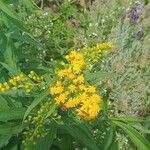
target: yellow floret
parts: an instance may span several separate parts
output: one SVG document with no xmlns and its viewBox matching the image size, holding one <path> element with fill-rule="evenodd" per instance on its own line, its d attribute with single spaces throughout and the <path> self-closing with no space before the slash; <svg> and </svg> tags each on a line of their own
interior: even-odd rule
<svg viewBox="0 0 150 150">
<path fill-rule="evenodd" d="M 67 109 L 72 108 L 79 104 L 80 102 L 78 98 L 73 98 L 75 99 L 70 98 L 65 104 L 65 106 Z"/>
<path fill-rule="evenodd" d="M 64 104 L 66 99 L 68 98 L 69 92 L 67 91 L 61 94 L 57 97 L 55 99 L 57 105 L 63 105 Z"/>
<path fill-rule="evenodd" d="M 88 86 L 87 91 L 91 93 L 95 93 L 96 92 L 96 88 L 93 86 Z"/>
<path fill-rule="evenodd" d="M 91 102 L 94 103 L 100 103 L 101 97 L 99 95 L 95 94 L 94 94 L 89 98 L 91 98 Z"/>
<path fill-rule="evenodd" d="M 57 75 L 60 77 L 65 77 L 66 75 L 66 71 L 65 70 L 62 70 L 58 71 Z"/>
<path fill-rule="evenodd" d="M 68 86 L 69 91 L 71 92 L 75 92 L 76 90 L 76 86 L 72 84 Z"/>
<path fill-rule="evenodd" d="M 33 75 L 36 73 L 32 70 L 31 72 L 30 70 L 30 74 Z"/>
<path fill-rule="evenodd" d="M 79 85 L 79 89 L 82 91 L 86 91 L 86 86 L 84 84 L 80 84 L 82 85 Z"/>
<path fill-rule="evenodd" d="M 84 76 L 83 75 L 79 75 L 77 78 L 77 82 L 80 84 L 84 83 Z"/>
<path fill-rule="evenodd" d="M 55 87 L 51 87 L 50 90 L 50 94 L 53 95 L 62 93 L 64 89 L 63 88 L 62 86 L 53 86 Z"/>
<path fill-rule="evenodd" d="M 2 87 L 0 90 L 1 92 L 5 92 L 5 88 Z"/>
<path fill-rule="evenodd" d="M 56 86 L 62 86 L 62 82 L 61 81 L 57 81 L 56 84 Z"/>
</svg>

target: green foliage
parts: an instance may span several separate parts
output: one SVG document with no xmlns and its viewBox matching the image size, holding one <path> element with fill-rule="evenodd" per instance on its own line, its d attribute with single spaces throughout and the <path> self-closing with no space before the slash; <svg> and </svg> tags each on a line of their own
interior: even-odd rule
<svg viewBox="0 0 150 150">
<path fill-rule="evenodd" d="M 33 101 L 26 111 L 24 115 L 24 119 L 27 117 L 32 110 L 33 109 L 44 99 L 48 96 L 49 92 L 49 88 L 48 90 L 43 91 L 43 93 L 41 93 L 35 97 L 35 101 L 34 99 Z"/>
<path fill-rule="evenodd" d="M 69 49 L 74 46 L 73 45 L 74 41 L 73 40 L 77 32 L 77 28 L 73 26 L 74 20 L 80 21 L 79 20 L 78 15 L 81 13 L 76 7 L 75 5 L 67 3 L 65 3 L 60 6 L 59 11 L 57 14 L 48 8 L 45 8 L 43 12 L 40 10 L 28 17 L 25 22 L 27 27 L 29 31 L 33 36 L 36 41 L 36 43 L 30 43 L 27 45 L 23 45 L 22 51 L 22 55 L 25 56 L 26 60 L 25 65 L 30 65 L 35 64 L 35 66 L 40 64 L 45 65 L 49 64 L 50 62 L 54 60 L 58 60 L 62 59 L 62 56 L 67 53 Z M 32 58 L 31 55 L 35 55 L 35 59 Z"/>
<path fill-rule="evenodd" d="M 32 143 L 30 144 L 28 148 L 30 149 L 39 150 L 43 149 L 48 150 L 50 149 L 54 139 L 55 139 L 57 130 L 57 125 L 55 123 L 51 123 L 50 125 L 49 123 L 49 127 L 48 134 L 44 137 L 46 138 L 39 138 Z"/>
<path fill-rule="evenodd" d="M 17 120 L 22 119 L 26 110 L 27 109 L 21 108 L 15 108 L 11 109 L 8 109 L 0 111 L 0 121 L 5 122 L 9 121 L 10 120 Z"/>
<path fill-rule="evenodd" d="M 84 123 L 80 124 L 82 123 L 75 124 L 77 123 L 69 123 L 64 126 L 64 127 L 68 132 L 70 134 L 75 138 L 76 138 L 83 142 L 83 144 L 91 149 L 99 150 L 97 149 L 99 149 L 95 142 L 93 135 L 92 137 L 92 132 L 89 128 L 85 123 L 83 124 Z"/>
<path fill-rule="evenodd" d="M 110 128 L 106 133 L 105 138 L 104 136 L 103 148 L 104 150 L 113 149 L 111 148 L 115 146 L 111 146 L 115 144 L 116 146 L 115 150 L 116 149 L 117 150 L 118 148 L 117 144 L 115 140 L 116 137 L 115 136 L 116 132 L 115 134 L 115 127 L 114 126 L 110 126 Z"/>
<path fill-rule="evenodd" d="M 139 150 L 144 149 L 144 150 L 148 150 L 150 147 L 150 143 L 149 143 L 145 140 L 146 139 L 142 137 L 136 130 L 129 126 L 124 123 L 118 122 L 119 121 L 114 121 L 115 124 L 123 129 L 126 133 L 131 139 L 135 144 Z"/>
<path fill-rule="evenodd" d="M 20 21 L 16 12 L 14 11 L 10 11 L 10 7 L 3 2 L 2 0 L 0 3 L 0 8 L 2 12 L 3 12 L 12 18 L 20 22 Z"/>
</svg>

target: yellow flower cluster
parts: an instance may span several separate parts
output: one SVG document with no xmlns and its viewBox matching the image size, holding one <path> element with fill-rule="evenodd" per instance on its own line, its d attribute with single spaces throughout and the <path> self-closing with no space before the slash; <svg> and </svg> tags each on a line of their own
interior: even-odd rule
<svg viewBox="0 0 150 150">
<path fill-rule="evenodd" d="M 27 123 L 31 126 L 29 127 L 28 127 L 24 133 L 25 138 L 24 139 L 22 143 L 24 147 L 24 149 L 27 149 L 27 146 L 32 143 L 33 143 L 34 140 L 39 137 L 44 137 L 48 134 L 47 133 L 44 126 L 47 120 L 47 115 L 50 110 L 51 101 L 47 101 L 44 103 L 42 103 L 40 108 L 34 116 L 29 115 L 26 121 L 25 119 L 25 123 Z"/>
<path fill-rule="evenodd" d="M 71 80 L 75 77 L 75 74 L 79 74 L 84 66 L 84 59 L 82 55 L 78 52 L 74 50 L 69 53 L 71 54 L 65 56 L 65 58 L 68 62 L 69 63 L 69 67 L 68 67 L 64 69 L 59 71 L 58 74 L 59 77 L 66 77 Z"/>
<path fill-rule="evenodd" d="M 87 48 L 83 48 L 83 50 L 82 50 L 87 63 L 88 63 L 87 66 L 88 67 L 92 68 L 93 64 L 97 62 L 100 57 L 105 53 L 107 52 L 107 50 L 114 47 L 113 44 L 108 42 L 109 43 L 96 44 L 96 46 L 91 47 Z"/>
<path fill-rule="evenodd" d="M 98 114 L 100 110 L 100 104 L 101 98 L 100 96 L 96 94 L 96 89 L 94 86 L 86 85 L 85 82 L 84 76 L 82 72 L 85 62 L 82 54 L 76 51 L 71 51 L 71 53 L 65 57 L 68 63 L 66 64 L 64 64 L 64 69 L 58 71 L 57 76 L 58 74 L 59 79 L 56 83 L 54 87 L 53 85 L 50 89 L 50 93 L 55 99 L 57 105 L 65 107 L 66 109 L 75 108 L 77 115 L 86 120 L 90 120 L 95 118 Z"/>
<path fill-rule="evenodd" d="M 30 84 L 28 82 L 27 84 L 27 79 L 24 74 L 21 73 L 21 74 L 10 79 L 8 82 L 0 83 L 0 92 L 6 92 L 10 90 L 17 90 L 19 88 L 24 88 L 26 92 L 30 92 L 31 88 Z"/>
<path fill-rule="evenodd" d="M 34 81 L 39 82 L 43 81 L 43 77 L 42 76 L 38 76 L 34 71 L 30 71 L 30 74 L 29 72 L 28 77 L 29 77 L 28 79 L 27 76 L 25 76 L 22 72 L 21 74 L 10 79 L 9 80 L 8 82 L 0 83 L 0 92 L 6 92 L 10 90 L 24 89 L 25 91 L 25 92 L 29 93 L 31 91 L 32 87 L 32 85 L 30 81 L 29 82 L 29 78 L 30 78 L 31 79 Z"/>
<path fill-rule="evenodd" d="M 43 81 L 43 77 L 38 75 L 33 71 L 30 71 L 30 74 L 29 72 L 28 77 L 37 82 L 39 82 Z"/>
<path fill-rule="evenodd" d="M 29 115 L 27 119 L 27 120 L 23 121 L 29 126 L 26 129 L 25 133 L 24 131 L 24 140 L 22 141 L 23 147 L 26 150 L 31 148 L 31 147 L 29 148 L 27 147 L 32 145 L 30 144 L 36 144 L 36 139 L 40 137 L 45 137 L 47 134 L 48 133 L 46 129 L 46 125 L 53 121 L 59 123 L 57 124 L 62 124 L 61 116 L 58 115 L 56 111 L 52 112 L 52 108 L 56 107 L 55 106 L 54 102 L 53 104 L 50 98 L 42 103 L 41 104 L 39 109 L 33 115 Z"/>
</svg>

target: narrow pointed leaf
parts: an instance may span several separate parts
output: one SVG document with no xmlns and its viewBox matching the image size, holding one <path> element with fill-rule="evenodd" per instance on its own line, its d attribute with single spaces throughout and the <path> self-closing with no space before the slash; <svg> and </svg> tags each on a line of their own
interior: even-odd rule
<svg viewBox="0 0 150 150">
<path fill-rule="evenodd" d="M 139 150 L 149 150 L 150 148 L 150 144 L 143 136 L 139 134 L 139 132 L 135 130 L 135 129 L 128 125 L 124 123 L 117 121 L 113 121 L 116 125 L 123 129 L 129 137 L 137 147 Z"/>
<path fill-rule="evenodd" d="M 16 12 L 11 9 L 11 7 L 10 7 L 2 1 L 0 1 L 0 10 L 7 14 L 9 16 L 17 20 L 19 20 L 19 18 Z"/>
<path fill-rule="evenodd" d="M 31 104 L 27 109 L 25 113 L 23 121 L 33 109 L 44 99 L 48 96 L 49 92 L 49 89 L 46 90 L 38 95 L 36 96 L 34 100 Z"/>
<path fill-rule="evenodd" d="M 107 150 L 111 147 L 113 142 L 114 142 L 115 136 L 115 130 L 113 126 L 111 126 L 109 130 L 107 132 L 104 139 L 103 146 L 103 150 Z"/>
<path fill-rule="evenodd" d="M 95 144 L 95 140 L 90 129 L 84 124 L 69 124 L 71 125 L 67 124 L 69 125 L 66 124 L 65 128 L 74 138 L 78 138 L 81 142 L 84 142 L 82 143 L 86 145 L 85 146 L 89 147 L 90 149 L 99 150 L 99 149 L 96 143 Z"/>
</svg>

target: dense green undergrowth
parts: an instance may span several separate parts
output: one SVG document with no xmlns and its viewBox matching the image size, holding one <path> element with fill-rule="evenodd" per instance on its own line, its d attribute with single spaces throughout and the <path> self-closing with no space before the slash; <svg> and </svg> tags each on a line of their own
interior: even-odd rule
<svg viewBox="0 0 150 150">
<path fill-rule="evenodd" d="M 22 149 L 49 150 L 85 149 L 98 150 L 150 150 L 150 118 L 149 114 L 150 102 L 150 48 L 149 44 L 150 38 L 150 1 L 118 0 L 103 1 L 99 0 L 63 1 L 29 0 L 1 0 L 0 3 L 0 150 L 18 150 Z M 67 103 L 68 101 L 63 102 L 64 94 L 69 89 L 71 90 L 70 99 L 72 100 L 76 98 L 76 103 Z M 56 99 L 56 95 L 60 93 L 60 100 Z M 65 91 L 61 90 L 63 84 Z"/>
</svg>

